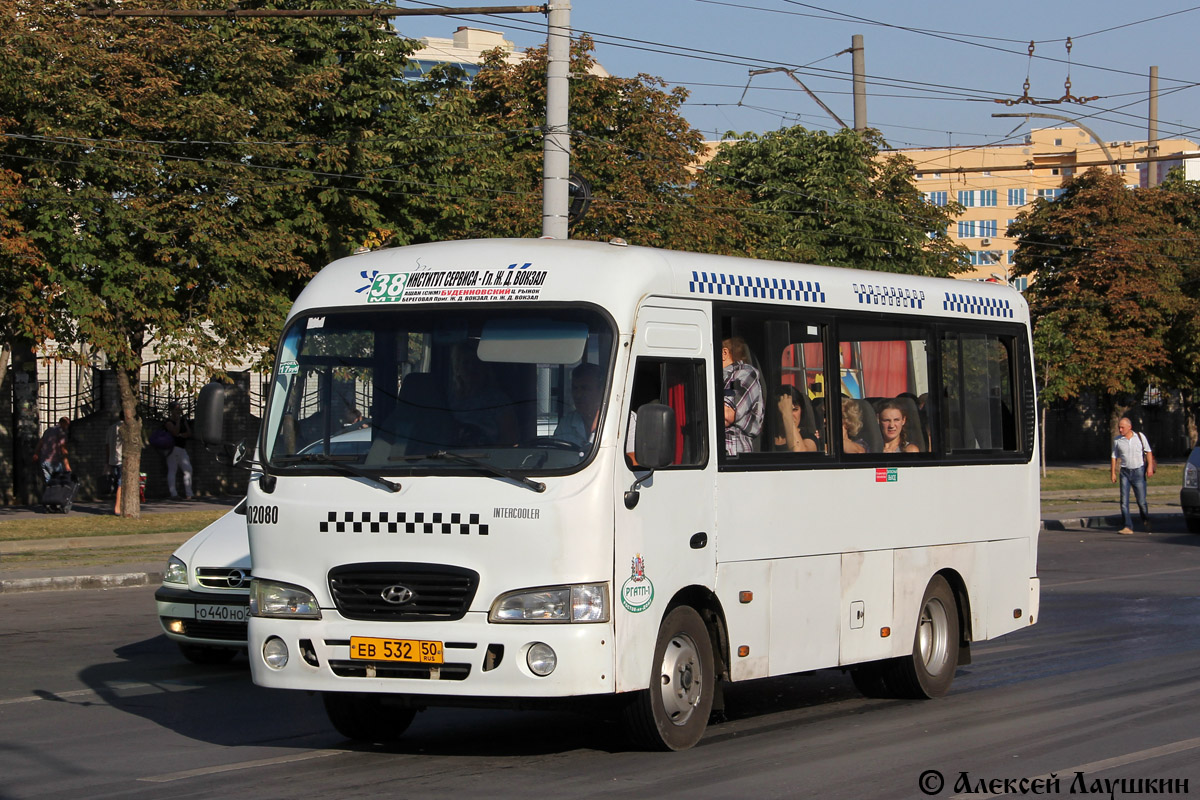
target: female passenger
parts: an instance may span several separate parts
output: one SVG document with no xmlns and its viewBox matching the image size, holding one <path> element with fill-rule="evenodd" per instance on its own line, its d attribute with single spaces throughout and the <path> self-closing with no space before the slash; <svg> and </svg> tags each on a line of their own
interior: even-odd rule
<svg viewBox="0 0 1200 800">
<path fill-rule="evenodd" d="M 862 415 L 857 402 L 849 397 L 842 397 L 842 406 L 843 452 L 849 454 L 857 454 L 869 452 L 866 443 L 858 436 L 862 429 L 863 423 Z"/>
<path fill-rule="evenodd" d="M 778 406 L 782 419 L 783 436 L 775 438 L 776 449 L 781 449 L 793 452 L 818 452 L 818 446 L 816 440 L 804 437 L 801 428 L 803 409 L 803 397 L 796 387 L 784 384 L 776 391 Z"/>
<path fill-rule="evenodd" d="M 905 429 L 907 418 L 900 403 L 894 400 L 888 400 L 881 404 L 878 410 L 878 419 L 883 441 L 882 453 L 908 453 L 919 452 L 919 447 L 915 444 L 908 441 Z"/>
</svg>

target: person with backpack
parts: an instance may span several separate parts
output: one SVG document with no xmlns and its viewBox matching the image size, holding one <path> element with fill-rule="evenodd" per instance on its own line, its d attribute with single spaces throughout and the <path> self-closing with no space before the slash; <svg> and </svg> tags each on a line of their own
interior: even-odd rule
<svg viewBox="0 0 1200 800">
<path fill-rule="evenodd" d="M 1114 439 L 1111 464 L 1111 482 L 1116 483 L 1120 477 L 1120 506 L 1125 526 L 1117 533 L 1128 535 L 1133 534 L 1129 503 L 1130 487 L 1134 492 L 1144 529 L 1147 533 L 1151 531 L 1148 507 L 1146 499 L 1146 479 L 1155 473 L 1155 461 L 1150 445 L 1143 434 L 1134 432 L 1129 418 L 1123 416 L 1118 422 L 1118 436 Z"/>
</svg>

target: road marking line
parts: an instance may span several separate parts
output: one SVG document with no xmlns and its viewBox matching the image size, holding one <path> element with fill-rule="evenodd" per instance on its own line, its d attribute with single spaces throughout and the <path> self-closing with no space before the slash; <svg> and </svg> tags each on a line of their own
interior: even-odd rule
<svg viewBox="0 0 1200 800">
<path fill-rule="evenodd" d="M 338 755 L 344 752 L 339 750 L 318 750 L 305 753 L 294 754 L 277 757 L 195 769 L 155 776 L 139 778 L 142 782 L 169 782 L 202 776 L 254 768 L 284 764 Z"/>
<path fill-rule="evenodd" d="M 140 682 L 114 683 L 99 689 L 88 688 L 61 692 L 44 691 L 40 694 L 23 697 L 0 700 L 0 706 L 43 701 L 58 701 L 90 694 L 100 695 L 113 694 L 117 692 L 138 689 L 172 687 L 164 690 L 187 690 L 203 688 L 211 685 L 211 679 L 239 675 L 233 671 L 224 673 L 213 673 L 203 682 L 175 679 L 152 682 Z"/>
<path fill-rule="evenodd" d="M 1200 748 L 1200 737 L 1197 737 L 1127 754 L 1085 764 L 1028 779 L 1045 781 L 1056 775 L 1060 781 L 1066 776 L 1073 781 L 1075 773 L 1094 773 L 1177 753 Z M 985 794 L 969 793 L 952 796 L 949 800 L 964 800 L 969 797 L 977 799 L 1008 796 L 1007 794 Z"/>
<path fill-rule="evenodd" d="M 1152 577 L 1200 570 L 1200 566 L 1147 573 L 1122 574 L 1082 580 L 1051 583 L 1042 578 L 1042 588 L 1054 588 L 1106 581 L 1125 579 Z"/>
</svg>

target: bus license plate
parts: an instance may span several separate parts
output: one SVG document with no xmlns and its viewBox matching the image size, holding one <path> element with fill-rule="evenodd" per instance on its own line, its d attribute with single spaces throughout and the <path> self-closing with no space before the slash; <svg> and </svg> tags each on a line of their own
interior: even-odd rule
<svg viewBox="0 0 1200 800">
<path fill-rule="evenodd" d="M 433 641 L 405 640 L 359 637 L 350 637 L 350 658 L 357 660 L 392 661 L 438 664 L 443 663 L 443 648 L 441 642 Z"/>
<path fill-rule="evenodd" d="M 242 605 L 195 605 L 195 619 L 203 621 L 242 622 L 246 622 L 249 616 L 248 606 Z"/>
</svg>

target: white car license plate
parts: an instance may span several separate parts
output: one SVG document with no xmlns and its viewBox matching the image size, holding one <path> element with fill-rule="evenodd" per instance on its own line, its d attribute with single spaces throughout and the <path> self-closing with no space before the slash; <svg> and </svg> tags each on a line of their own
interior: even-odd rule
<svg viewBox="0 0 1200 800">
<path fill-rule="evenodd" d="M 195 605 L 195 616 L 196 620 L 211 621 L 238 622 L 247 622 L 249 614 L 248 606 L 238 605 L 221 605 L 212 604 L 208 605 Z"/>
</svg>

